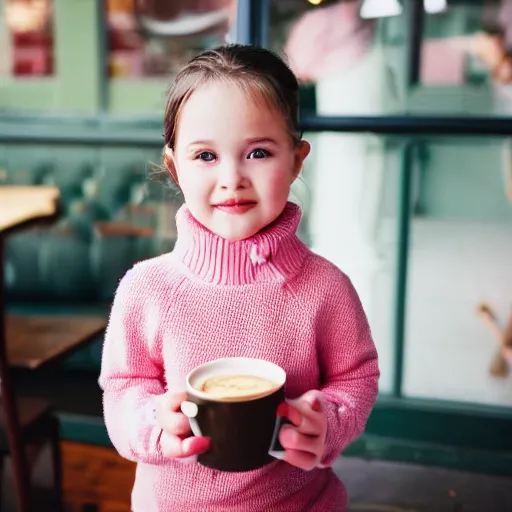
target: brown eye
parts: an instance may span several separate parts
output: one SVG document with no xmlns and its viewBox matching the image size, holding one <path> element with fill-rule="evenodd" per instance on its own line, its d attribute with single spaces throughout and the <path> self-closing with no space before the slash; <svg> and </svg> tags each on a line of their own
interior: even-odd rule
<svg viewBox="0 0 512 512">
<path fill-rule="evenodd" d="M 262 159 L 267 157 L 271 155 L 270 154 L 269 152 L 263 149 L 259 148 L 258 148 L 254 150 L 247 156 L 247 159 Z"/>
<path fill-rule="evenodd" d="M 197 157 L 197 158 L 206 162 L 211 162 L 215 160 L 215 156 L 213 153 L 207 151 L 200 153 Z"/>
</svg>

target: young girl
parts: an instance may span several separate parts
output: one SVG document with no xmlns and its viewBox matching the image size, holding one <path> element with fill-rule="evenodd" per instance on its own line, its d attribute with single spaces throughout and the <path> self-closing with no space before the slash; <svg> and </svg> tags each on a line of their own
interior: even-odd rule
<svg viewBox="0 0 512 512">
<path fill-rule="evenodd" d="M 165 115 L 165 165 L 186 199 L 177 216 L 178 237 L 173 252 L 135 265 L 119 283 L 105 339 L 100 384 L 104 392 L 104 416 L 110 438 L 121 455 L 138 463 L 132 498 L 133 512 L 270 512 L 325 512 L 346 510 L 346 490 L 330 468 L 342 450 L 362 432 L 376 398 L 379 373 L 376 351 L 360 301 L 348 277 L 326 260 L 312 253 L 295 235 L 301 216 L 299 207 L 287 201 L 291 185 L 298 176 L 311 147 L 301 138 L 298 122 L 298 84 L 294 75 L 277 56 L 264 49 L 234 45 L 203 52 L 182 70 L 171 87 Z M 186 375 L 193 367 L 213 359 L 236 356 L 266 359 L 279 365 L 287 371 L 286 402 L 278 411 L 292 421 L 279 432 L 286 456 L 256 471 L 232 473 L 213 470 L 196 463 L 194 456 L 209 448 L 209 439 L 191 436 L 187 418 L 180 411 Z"/>
</svg>

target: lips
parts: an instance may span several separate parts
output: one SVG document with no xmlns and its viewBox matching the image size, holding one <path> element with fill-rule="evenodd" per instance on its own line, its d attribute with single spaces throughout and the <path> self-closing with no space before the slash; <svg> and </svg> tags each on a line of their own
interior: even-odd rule
<svg viewBox="0 0 512 512">
<path fill-rule="evenodd" d="M 253 208 L 257 204 L 255 201 L 247 200 L 241 200 L 231 199 L 225 201 L 221 203 L 214 204 L 213 207 L 217 209 L 226 213 L 235 214 L 240 214 L 245 213 Z"/>
</svg>

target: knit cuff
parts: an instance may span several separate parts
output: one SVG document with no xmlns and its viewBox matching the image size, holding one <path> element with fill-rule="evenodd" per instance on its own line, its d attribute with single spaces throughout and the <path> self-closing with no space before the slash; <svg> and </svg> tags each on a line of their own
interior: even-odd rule
<svg viewBox="0 0 512 512">
<path fill-rule="evenodd" d="M 147 463 L 154 464 L 159 464 L 163 462 L 164 457 L 160 442 L 162 434 L 162 430 L 159 426 L 156 419 L 156 407 L 155 400 L 156 396 L 151 396 L 143 407 L 144 407 L 143 415 L 134 435 L 142 438 L 147 435 L 146 447 L 148 459 L 147 458 Z"/>
<path fill-rule="evenodd" d="M 328 400 L 323 392 L 320 399 L 327 417 L 327 431 L 325 445 L 324 454 L 319 465 L 322 468 L 330 467 L 337 460 L 343 449 L 352 441 L 354 430 L 354 417 L 344 404 L 340 405 Z"/>
</svg>

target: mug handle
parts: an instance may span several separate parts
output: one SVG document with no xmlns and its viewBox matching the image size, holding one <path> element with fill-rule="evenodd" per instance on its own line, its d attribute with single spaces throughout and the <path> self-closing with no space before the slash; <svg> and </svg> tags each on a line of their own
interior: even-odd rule
<svg viewBox="0 0 512 512">
<path fill-rule="evenodd" d="M 199 437 L 203 437 L 198 423 L 196 419 L 198 412 L 198 405 L 192 402 L 188 401 L 182 401 L 180 408 L 182 413 L 188 418 L 191 430 L 193 435 Z"/>
<path fill-rule="evenodd" d="M 288 424 L 293 424 L 286 417 L 278 416 L 276 420 L 271 443 L 269 451 L 269 455 L 279 460 L 284 460 L 285 453 L 283 448 L 279 440 L 279 434 L 281 429 L 283 425 Z"/>
</svg>

